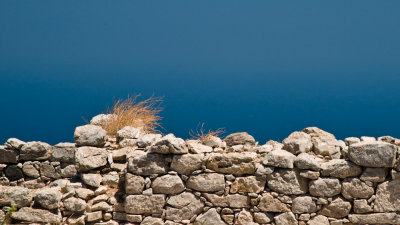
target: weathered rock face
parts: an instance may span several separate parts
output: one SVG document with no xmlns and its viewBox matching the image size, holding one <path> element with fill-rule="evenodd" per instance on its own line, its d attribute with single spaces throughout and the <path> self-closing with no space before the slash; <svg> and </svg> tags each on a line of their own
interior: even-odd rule
<svg viewBox="0 0 400 225">
<path fill-rule="evenodd" d="M 225 188 L 225 180 L 224 175 L 215 173 L 205 173 L 207 174 L 203 174 L 192 176 L 190 177 L 186 183 L 187 187 L 197 191 L 212 192 L 223 191 Z"/>
<path fill-rule="evenodd" d="M 153 190 L 154 193 L 169 194 L 177 194 L 182 192 L 186 189 L 182 181 L 179 176 L 175 175 L 163 175 L 165 176 L 158 177 L 152 182 L 152 186 Z"/>
<path fill-rule="evenodd" d="M 54 188 L 44 188 L 36 192 L 35 195 L 34 200 L 35 198 L 35 202 L 39 203 L 43 208 L 50 209 L 56 209 L 59 207 L 62 196 L 62 194 L 60 190 L 61 189 L 56 187 Z"/>
<path fill-rule="evenodd" d="M 75 141 L 78 146 L 87 146 L 100 147 L 104 146 L 104 145 L 106 141 L 106 135 L 107 137 L 106 131 L 99 126 L 93 125 L 83 125 L 85 126 L 80 126 L 75 129 L 74 138 Z"/>
<path fill-rule="evenodd" d="M 165 197 L 166 196 L 158 194 L 157 194 L 149 196 L 145 195 L 130 195 L 126 197 L 124 205 L 125 205 L 125 212 L 135 214 L 160 214 L 163 212 L 163 208 L 165 204 Z"/>
<path fill-rule="evenodd" d="M 330 217 L 336 218 L 340 218 L 344 217 L 348 215 L 351 209 L 351 203 L 343 200 L 344 199 L 338 198 L 334 199 L 329 205 L 326 206 L 319 212 L 323 215 Z"/>
<path fill-rule="evenodd" d="M 309 190 L 311 195 L 321 197 L 331 197 L 337 195 L 341 192 L 341 185 L 339 180 L 334 178 L 320 178 L 316 180 L 312 180 L 310 183 Z"/>
<path fill-rule="evenodd" d="M 75 155 L 76 159 L 76 163 L 79 171 L 86 171 L 104 166 L 107 164 L 107 151 L 104 149 L 93 147 L 79 147 L 76 152 Z"/>
<path fill-rule="evenodd" d="M 320 165 L 322 160 L 319 159 L 309 154 L 305 153 L 300 153 L 296 158 L 294 162 L 295 166 L 300 169 L 310 169 L 315 171 L 319 171 L 321 169 L 321 165 Z"/>
<path fill-rule="evenodd" d="M 285 213 L 279 214 L 279 215 L 274 217 L 276 225 L 283 225 L 298 224 L 298 222 L 295 217 L 295 215 L 291 212 L 287 212 Z"/>
<path fill-rule="evenodd" d="M 400 220 L 400 217 L 395 213 L 376 213 L 372 214 L 350 214 L 349 217 L 350 222 L 351 222 L 355 224 L 398 224 Z"/>
<path fill-rule="evenodd" d="M 255 140 L 254 137 L 253 137 L 246 132 L 237 132 L 239 133 L 234 133 L 227 136 L 224 140 L 228 146 L 240 145 L 251 144 L 249 145 L 253 145 L 255 144 Z"/>
<path fill-rule="evenodd" d="M 168 164 L 169 159 L 170 161 L 170 157 L 161 154 L 151 153 L 140 151 L 134 151 L 133 153 L 133 157 L 129 158 L 128 163 L 128 171 L 129 171 L 137 175 L 141 175 L 162 174 L 166 174 L 169 169 Z"/>
<path fill-rule="evenodd" d="M 23 187 L 14 187 L 0 186 L 0 206 L 11 205 L 12 205 L 18 208 L 28 206 L 31 204 L 33 196 L 31 190 L 28 189 Z"/>
<path fill-rule="evenodd" d="M 395 145 L 384 142 L 376 141 L 378 142 L 362 142 L 353 144 L 349 146 L 349 159 L 358 165 L 368 167 L 393 167 L 395 162 L 396 158 L 397 147 Z"/>
<path fill-rule="evenodd" d="M 215 208 L 210 208 L 206 213 L 202 214 L 196 218 L 195 223 L 195 225 L 226 225 L 226 223 L 222 220 L 220 216 L 217 212 Z"/>
<path fill-rule="evenodd" d="M 28 221 L 34 223 L 61 223 L 62 219 L 61 215 L 57 215 L 45 210 L 29 208 L 28 207 L 24 207 L 17 212 L 14 212 L 11 216 L 12 219 L 24 221 Z"/>
<path fill-rule="evenodd" d="M 128 194 L 141 194 L 145 186 L 145 180 L 143 177 L 134 175 L 129 173 L 126 173 L 125 180 L 125 192 Z"/>
<path fill-rule="evenodd" d="M 274 150 L 267 154 L 263 162 L 264 165 L 277 167 L 284 168 L 293 168 L 294 162 L 296 158 L 296 156 L 289 152 L 285 150 Z"/>
<path fill-rule="evenodd" d="M 310 196 L 301 196 L 301 197 L 297 197 L 293 199 L 292 208 L 292 212 L 297 213 L 313 213 L 317 211 L 317 207 L 315 203 Z"/>
<path fill-rule="evenodd" d="M 192 217 L 201 213 L 204 206 L 204 204 L 191 193 L 187 192 L 185 192 L 178 195 L 176 195 L 170 198 L 167 202 L 168 206 L 169 205 L 173 207 L 167 207 L 166 212 L 166 218 L 170 220 L 179 221 L 186 220 L 190 220 Z"/>
<path fill-rule="evenodd" d="M 188 153 L 188 149 L 184 140 L 180 138 L 176 138 L 173 134 L 169 134 L 163 137 L 150 147 L 150 150 L 153 152 L 163 154 L 184 154 Z"/>
<path fill-rule="evenodd" d="M 179 174 L 190 175 L 193 171 L 201 169 L 203 161 L 204 155 L 202 154 L 185 154 L 183 155 L 174 155 L 171 165 L 171 169 L 172 169 L 178 172 Z"/>
<path fill-rule="evenodd" d="M 308 189 L 308 180 L 300 176 L 298 171 L 296 170 L 284 169 L 276 169 L 272 174 L 268 175 L 268 186 L 270 189 L 279 193 L 291 195 L 296 195 L 303 194 L 307 193 Z"/>
<path fill-rule="evenodd" d="M 253 193 L 259 193 L 263 191 L 265 187 L 266 181 L 266 179 L 262 177 L 250 176 L 246 177 L 239 177 L 232 183 L 230 191 L 232 193 L 242 192 Z"/>
<path fill-rule="evenodd" d="M 290 211 L 288 207 L 283 203 L 279 200 L 275 198 L 271 195 L 267 193 L 261 196 L 258 206 L 259 209 L 265 212 L 288 212 Z"/>
<path fill-rule="evenodd" d="M 59 143 L 53 147 L 53 149 L 51 157 L 51 161 L 61 162 L 66 163 L 74 163 L 75 161 L 75 154 L 76 148 L 74 143 Z"/>
<path fill-rule="evenodd" d="M 17 163 L 18 161 L 19 154 L 17 150 L 11 149 L 7 149 L 2 146 L 0 146 L 0 163 Z"/>
<path fill-rule="evenodd" d="M 391 212 L 400 211 L 400 179 L 398 179 L 391 181 L 387 181 L 383 183 L 378 185 L 376 193 L 376 198 L 374 204 L 375 204 L 374 209 L 374 211 L 379 212 Z"/>
<path fill-rule="evenodd" d="M 86 209 L 87 205 L 85 201 L 81 199 L 72 197 L 67 199 L 63 202 L 63 203 L 66 210 L 76 213 L 81 213 Z"/>
<path fill-rule="evenodd" d="M 221 173 L 228 173 L 236 175 L 254 174 L 255 170 L 255 165 L 256 153 L 251 153 L 245 152 L 247 153 L 228 153 L 224 154 L 218 153 L 211 153 L 207 161 L 207 168 Z"/>
<path fill-rule="evenodd" d="M 123 127 L 121 130 L 117 131 L 116 135 L 117 141 L 124 139 L 137 139 L 141 136 L 142 130 L 142 129 L 129 126 L 125 126 L 127 127 Z"/>
<path fill-rule="evenodd" d="M 347 199 L 361 198 L 365 199 L 369 198 L 374 194 L 374 190 L 373 188 L 357 178 L 346 178 L 342 183 L 342 195 Z"/>
<path fill-rule="evenodd" d="M 221 195 L 212 194 L 208 193 L 204 193 L 203 195 L 207 200 L 211 202 L 213 206 L 218 207 L 222 207 L 241 208 L 245 208 L 249 207 L 250 203 L 249 198 L 248 196 L 238 194 L 226 195 L 221 196 Z"/>
<path fill-rule="evenodd" d="M 294 132 L 291 134 L 285 139 L 281 142 L 284 144 L 283 149 L 284 149 L 294 154 L 296 154 L 308 152 L 312 149 L 313 145 L 311 140 L 311 136 L 309 134 L 302 132 Z"/>
<path fill-rule="evenodd" d="M 50 158 L 52 150 L 52 146 L 46 143 L 40 142 L 35 142 L 28 142 L 24 145 L 22 146 L 20 154 L 20 158 L 23 160 L 45 160 Z"/>
</svg>

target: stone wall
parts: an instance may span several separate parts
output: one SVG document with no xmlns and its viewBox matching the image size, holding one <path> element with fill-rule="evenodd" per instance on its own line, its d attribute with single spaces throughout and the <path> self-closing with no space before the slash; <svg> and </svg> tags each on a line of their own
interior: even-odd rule
<svg viewBox="0 0 400 225">
<path fill-rule="evenodd" d="M 164 225 L 187 224 L 205 225 L 234 224 L 242 225 L 267 224 L 285 225 L 298 224 L 322 225 L 359 224 L 400 224 L 400 172 L 398 147 L 400 140 L 387 136 L 376 139 L 371 137 L 347 138 L 343 141 L 337 139 L 331 134 L 314 127 L 290 134 L 283 142 L 269 141 L 263 145 L 258 144 L 251 135 L 243 132 L 229 135 L 223 140 L 216 137 L 210 137 L 203 140 L 184 140 L 171 135 L 145 134 L 139 129 L 127 127 L 119 131 L 116 137 L 108 137 L 103 129 L 95 121 L 90 125 L 78 127 L 75 132 L 75 143 L 62 143 L 52 146 L 42 142 L 24 142 L 14 138 L 9 139 L 0 149 L 0 222 L 11 205 L 17 206 L 18 211 L 12 214 L 11 223 L 92 224 L 121 224 Z"/>
</svg>

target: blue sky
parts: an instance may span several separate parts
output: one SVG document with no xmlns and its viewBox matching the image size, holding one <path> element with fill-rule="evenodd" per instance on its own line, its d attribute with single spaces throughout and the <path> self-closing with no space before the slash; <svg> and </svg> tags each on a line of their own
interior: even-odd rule
<svg viewBox="0 0 400 225">
<path fill-rule="evenodd" d="M 335 134 L 339 138 L 364 135 L 375 136 L 389 135 L 400 137 L 400 25 L 400 1 L 365 1 L 173 1 L 46 1 L 34 2 L 0 1 L 0 144 L 10 137 L 16 137 L 26 141 L 39 140 L 54 144 L 64 141 L 73 141 L 74 127 L 84 124 L 82 117 L 91 118 L 113 104 L 113 98 L 124 98 L 135 93 L 141 93 L 144 98 L 153 95 L 165 97 L 162 123 L 166 130 L 184 138 L 188 138 L 188 132 L 202 122 L 210 129 L 224 127 L 228 132 L 247 131 L 262 143 L 270 139 L 282 140 L 292 132 L 308 126 L 317 126 Z"/>
</svg>

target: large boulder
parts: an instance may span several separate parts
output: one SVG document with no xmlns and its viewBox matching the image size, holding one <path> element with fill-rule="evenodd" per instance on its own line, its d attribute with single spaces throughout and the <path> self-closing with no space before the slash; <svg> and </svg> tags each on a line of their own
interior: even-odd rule
<svg viewBox="0 0 400 225">
<path fill-rule="evenodd" d="M 48 143 L 33 141 L 35 142 L 28 142 L 24 145 L 22 147 L 20 152 L 20 156 L 21 160 L 27 160 L 25 161 L 32 160 L 46 160 L 50 158 L 52 150 L 52 145 L 51 147 Z"/>
<path fill-rule="evenodd" d="M 150 196 L 146 195 L 130 195 L 126 197 L 124 205 L 125 207 L 125 212 L 133 214 L 162 214 L 164 205 L 165 205 L 165 195 L 159 194 L 155 194 Z"/>
<path fill-rule="evenodd" d="M 265 190 L 266 178 L 262 177 L 250 176 L 246 176 L 248 177 L 237 177 L 235 181 L 231 184 L 230 192 L 233 193 L 243 192 L 248 193 L 259 193 Z"/>
<path fill-rule="evenodd" d="M 367 199 L 371 197 L 374 193 L 374 189 L 373 187 L 368 185 L 364 182 L 357 178 L 346 178 L 342 183 L 342 195 L 347 199 L 359 199 L 359 198 L 363 199 Z"/>
<path fill-rule="evenodd" d="M 190 175 L 193 171 L 201 169 L 204 158 L 204 154 L 186 154 L 182 155 L 174 155 L 173 158 L 171 165 L 171 169 L 175 170 L 176 171 L 180 174 L 186 175 Z"/>
<path fill-rule="evenodd" d="M 298 132 L 296 131 L 291 134 L 281 142 L 284 144 L 283 149 L 284 149 L 294 154 L 296 154 L 308 152 L 312 149 L 313 145 L 311 141 L 311 137 L 309 134 L 302 132 Z"/>
<path fill-rule="evenodd" d="M 368 167 L 393 167 L 396 160 L 397 146 L 385 142 L 377 141 L 375 142 L 362 142 L 353 144 L 349 146 L 348 155 L 349 153 L 349 159 L 358 165 Z"/>
<path fill-rule="evenodd" d="M 83 125 L 85 126 L 80 126 L 76 127 L 74 135 L 74 139 L 78 147 L 79 146 L 84 146 L 103 147 L 106 142 L 106 140 L 107 134 L 105 130 L 99 126 L 93 125 Z"/>
<path fill-rule="evenodd" d="M 0 206 L 14 206 L 18 208 L 24 207 L 26 206 L 30 206 L 33 196 L 31 190 L 28 189 L 23 187 L 15 186 L 0 186 Z"/>
<path fill-rule="evenodd" d="M 374 211 L 379 212 L 393 212 L 400 211 L 400 179 L 396 179 L 391 181 L 387 181 L 378 185 L 377 188 L 376 193 L 376 197 L 374 203 Z"/>
<path fill-rule="evenodd" d="M 234 133 L 227 136 L 224 140 L 228 146 L 241 145 L 249 144 L 253 145 L 255 144 L 255 140 L 254 137 L 253 137 L 246 132 L 237 132 L 239 133 Z"/>
<path fill-rule="evenodd" d="M 93 147 L 79 147 L 76 152 L 75 157 L 76 163 L 79 171 L 81 171 L 81 172 L 90 170 L 98 168 L 106 165 L 107 163 L 107 156 L 108 154 L 106 150 L 104 149 Z"/>
<path fill-rule="evenodd" d="M 312 180 L 309 185 L 309 190 L 311 195 L 319 197 L 331 197 L 337 195 L 341 192 L 341 185 L 339 179 L 333 178 L 320 178 L 316 180 Z"/>
<path fill-rule="evenodd" d="M 328 176 L 340 178 L 353 177 L 360 175 L 363 169 L 350 161 L 343 159 L 334 159 L 329 161 L 322 164 L 321 167 L 322 168 L 321 175 L 324 176 Z"/>
<path fill-rule="evenodd" d="M 215 208 L 211 208 L 206 212 L 198 216 L 195 221 L 194 225 L 226 225 L 226 224 L 221 218 L 219 214 L 216 210 Z"/>
<path fill-rule="evenodd" d="M 286 204 L 282 203 L 279 199 L 274 198 L 271 194 L 267 193 L 264 193 L 261 197 L 259 202 L 258 207 L 261 211 L 266 212 L 288 212 L 290 211 Z"/>
<path fill-rule="evenodd" d="M 293 165 L 296 158 L 296 156 L 289 152 L 285 150 L 275 150 L 270 152 L 266 155 L 266 156 L 263 161 L 263 164 L 269 166 L 284 168 L 293 168 Z"/>
<path fill-rule="evenodd" d="M 43 208 L 50 209 L 56 209 L 59 207 L 62 196 L 62 195 L 61 191 L 59 187 L 54 187 L 50 188 L 44 188 L 37 191 L 34 198 L 35 202 L 40 204 Z"/>
<path fill-rule="evenodd" d="M 11 217 L 12 219 L 22 221 L 34 223 L 50 223 L 57 224 L 62 222 L 62 219 L 61 214 L 56 215 L 46 210 L 30 208 L 28 207 L 24 207 L 19 210 L 19 211 L 12 213 Z"/>
<path fill-rule="evenodd" d="M 303 194 L 307 193 L 308 189 L 308 180 L 300 176 L 299 171 L 295 169 L 276 169 L 275 171 L 267 176 L 268 180 L 268 186 L 270 189 L 279 193 L 290 195 L 296 195 Z"/>
<path fill-rule="evenodd" d="M 147 176 L 153 174 L 165 174 L 168 172 L 169 168 L 168 164 L 171 160 L 171 157 L 167 155 L 154 153 L 145 152 L 143 151 L 137 150 L 132 153 L 132 157 L 128 158 L 128 171 L 134 173 L 132 174 Z"/>
<path fill-rule="evenodd" d="M 223 191 L 225 188 L 225 179 L 223 174 L 213 173 L 204 173 L 206 174 L 201 174 L 193 176 L 192 176 L 187 180 L 186 185 L 187 187 L 197 191 L 212 192 Z"/>
<path fill-rule="evenodd" d="M 160 177 L 157 177 L 152 183 L 152 188 L 154 193 L 167 194 L 177 194 L 182 192 L 186 189 L 180 177 L 176 175 L 170 175 L 168 174 Z"/>
<path fill-rule="evenodd" d="M 184 140 L 180 138 L 176 138 L 173 134 L 168 134 L 160 139 L 150 147 L 150 151 L 153 152 L 163 154 L 184 154 L 188 153 L 188 149 Z"/>
<path fill-rule="evenodd" d="M 197 215 L 202 212 L 202 210 L 204 206 L 204 204 L 191 193 L 187 192 L 186 192 L 170 197 L 167 202 L 168 206 L 169 205 L 173 207 L 167 207 L 165 211 L 166 219 L 175 221 L 190 220 L 192 217 Z"/>
<path fill-rule="evenodd" d="M 257 155 L 256 153 L 244 152 L 246 153 L 211 153 L 208 159 L 206 164 L 207 168 L 215 171 L 221 173 L 225 173 L 237 175 L 251 174 L 255 174 L 255 162 Z"/>
</svg>

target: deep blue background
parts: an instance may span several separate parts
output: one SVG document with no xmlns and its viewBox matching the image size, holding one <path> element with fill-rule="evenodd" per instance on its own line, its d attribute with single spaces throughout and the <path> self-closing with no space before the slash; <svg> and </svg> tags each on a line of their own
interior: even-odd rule
<svg viewBox="0 0 400 225">
<path fill-rule="evenodd" d="M 0 144 L 10 137 L 16 137 L 26 141 L 39 140 L 54 144 L 61 141 L 71 141 L 75 127 L 84 124 L 82 116 L 88 119 L 111 106 L 114 98 L 126 98 L 129 94 L 140 93 L 146 98 L 152 95 L 165 97 L 162 125 L 169 131 L 187 139 L 188 132 L 202 122 L 209 128 L 225 127 L 228 132 L 247 131 L 262 143 L 270 139 L 282 140 L 290 133 L 308 126 L 317 126 L 335 134 L 338 138 L 366 135 L 373 136 L 390 135 L 400 137 L 400 1 L 206 1 L 63 1 L 3 1 L 0 5 Z"/>
</svg>

